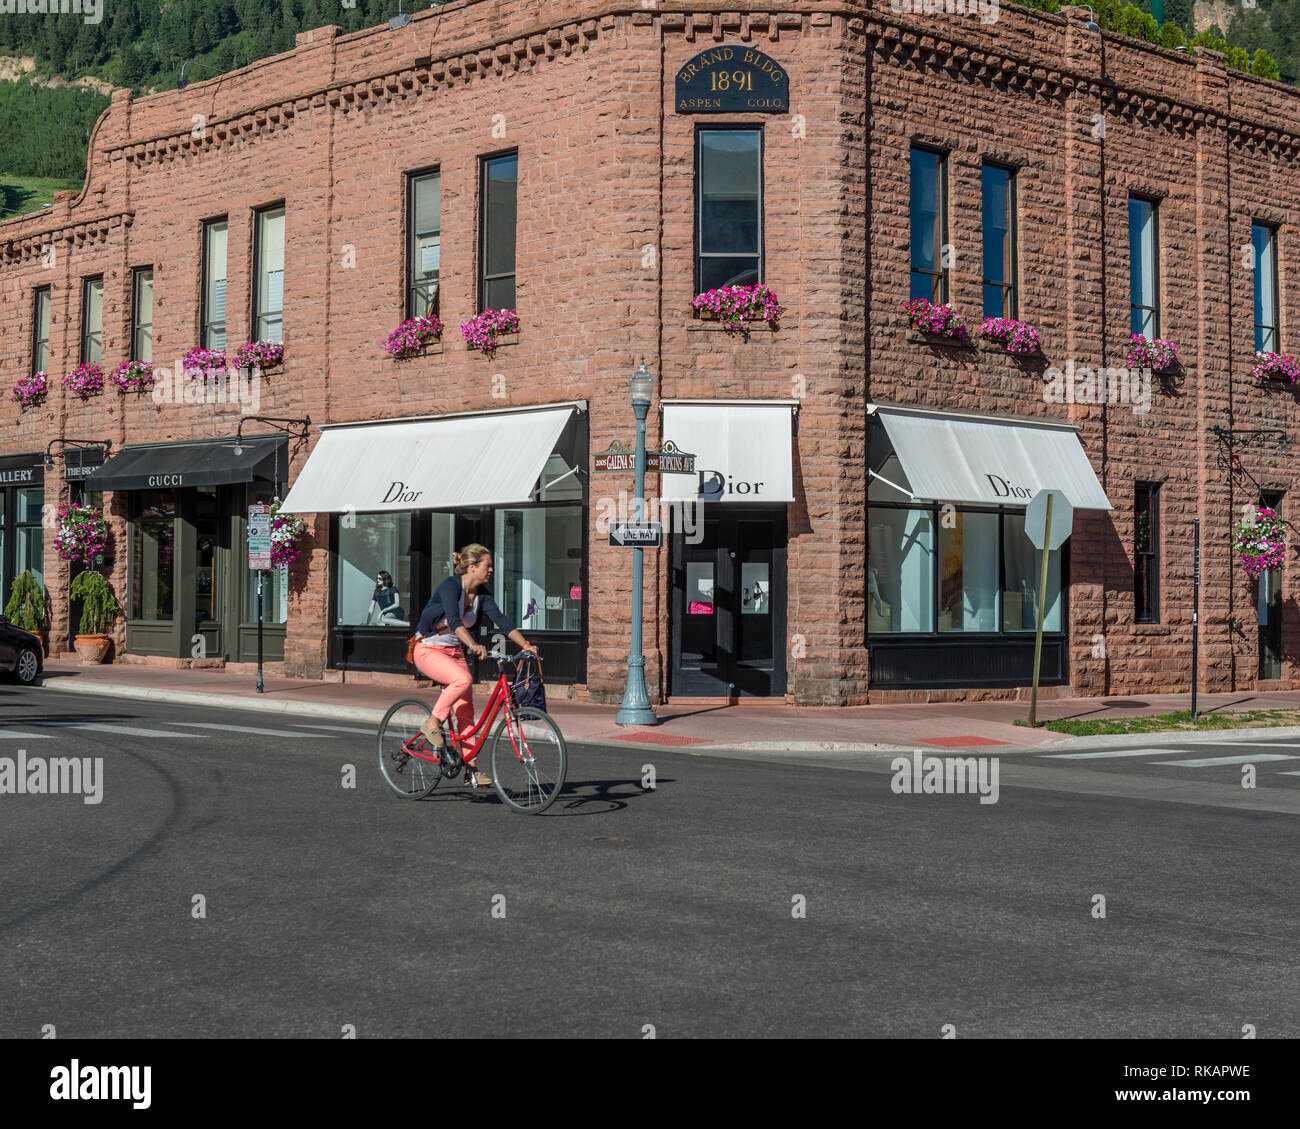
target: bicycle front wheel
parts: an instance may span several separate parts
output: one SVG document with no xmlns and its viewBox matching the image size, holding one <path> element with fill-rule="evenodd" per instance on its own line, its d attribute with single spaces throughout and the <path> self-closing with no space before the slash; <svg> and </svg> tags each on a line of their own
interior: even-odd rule
<svg viewBox="0 0 1300 1129">
<path fill-rule="evenodd" d="M 559 727 L 551 717 L 539 709 L 527 707 L 508 710 L 496 727 L 490 754 L 493 785 L 501 799 L 514 810 L 534 814 L 542 812 L 552 804 L 563 788 L 567 767 L 567 748 Z"/>
<path fill-rule="evenodd" d="M 423 799 L 435 789 L 442 777 L 438 764 L 413 755 L 405 750 L 408 742 L 413 742 L 421 752 L 432 754 L 434 750 L 422 740 L 413 741 L 431 712 L 428 704 L 412 699 L 396 702 L 387 712 L 379 727 L 378 738 L 378 755 L 380 771 L 384 779 L 400 797 L 415 800 Z"/>
</svg>

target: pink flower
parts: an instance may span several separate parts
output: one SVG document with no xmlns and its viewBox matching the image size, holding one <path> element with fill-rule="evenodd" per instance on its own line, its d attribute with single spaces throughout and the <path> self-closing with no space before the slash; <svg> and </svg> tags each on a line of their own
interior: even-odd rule
<svg viewBox="0 0 1300 1129">
<path fill-rule="evenodd" d="M 384 348 L 394 360 L 407 359 L 416 355 L 429 343 L 437 339 L 442 333 L 444 325 L 437 317 L 420 317 L 404 320 L 388 337 Z"/>
<path fill-rule="evenodd" d="M 103 389 L 104 375 L 100 364 L 91 362 L 79 365 L 63 377 L 62 382 L 63 386 L 84 400 Z"/>
<path fill-rule="evenodd" d="M 692 306 L 697 310 L 706 310 L 714 314 L 722 326 L 729 332 L 741 331 L 746 333 L 746 322 L 761 320 L 775 327 L 780 315 L 784 310 L 771 290 L 766 285 L 756 285 L 715 288 L 696 296 Z"/>
<path fill-rule="evenodd" d="M 122 362 L 112 371 L 110 378 L 122 393 L 143 391 L 152 386 L 154 379 L 153 366 L 149 361 L 132 360 Z"/>
<path fill-rule="evenodd" d="M 48 375 L 44 372 L 38 372 L 29 377 L 18 381 L 13 388 L 11 395 L 12 399 L 19 402 L 24 410 L 36 404 L 43 402 L 48 393 Z"/>
<path fill-rule="evenodd" d="M 1004 343 L 1008 352 L 1019 355 L 1027 355 L 1038 351 L 1040 347 L 1039 335 L 1035 327 L 1029 323 L 1009 318 L 986 318 L 981 325 L 980 335 L 988 340 Z"/>
<path fill-rule="evenodd" d="M 504 309 L 494 310 L 490 308 L 460 325 L 463 338 L 468 348 L 481 350 L 485 355 L 490 357 L 494 354 L 498 340 L 505 336 L 519 331 L 519 319 L 516 311 L 512 309 Z"/>
<path fill-rule="evenodd" d="M 969 340 L 967 330 L 961 318 L 957 316 L 952 306 L 946 304 L 937 306 L 922 298 L 910 300 L 908 306 L 909 322 L 921 332 L 965 343 Z"/>
</svg>

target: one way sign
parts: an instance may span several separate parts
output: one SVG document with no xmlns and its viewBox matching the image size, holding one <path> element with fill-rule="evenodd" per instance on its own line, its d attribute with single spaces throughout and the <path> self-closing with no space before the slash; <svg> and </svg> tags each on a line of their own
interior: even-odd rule
<svg viewBox="0 0 1300 1129">
<path fill-rule="evenodd" d="M 609 545 L 629 547 L 658 547 L 662 546 L 663 524 L 647 522 L 638 523 L 626 522 L 611 522 L 609 526 Z"/>
</svg>

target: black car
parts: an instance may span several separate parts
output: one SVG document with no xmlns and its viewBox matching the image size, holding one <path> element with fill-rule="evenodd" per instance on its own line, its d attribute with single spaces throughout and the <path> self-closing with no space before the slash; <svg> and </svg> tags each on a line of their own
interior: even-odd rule
<svg viewBox="0 0 1300 1129">
<path fill-rule="evenodd" d="M 30 685 L 36 682 L 42 673 L 43 663 L 43 646 L 39 637 L 10 623 L 5 616 L 0 615 L 0 672 L 8 672 L 19 684 Z"/>
</svg>

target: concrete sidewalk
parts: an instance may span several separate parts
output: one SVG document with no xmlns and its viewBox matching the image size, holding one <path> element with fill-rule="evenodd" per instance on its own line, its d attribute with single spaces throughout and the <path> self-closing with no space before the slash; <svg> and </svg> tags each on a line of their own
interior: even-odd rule
<svg viewBox="0 0 1300 1129">
<path fill-rule="evenodd" d="M 630 729 L 613 724 L 617 706 L 573 703 L 554 695 L 548 707 L 570 742 L 581 744 L 625 743 L 636 746 L 811 751 L 977 748 L 1006 752 L 1056 743 L 1076 747 L 1140 743 L 1224 742 L 1264 734 L 1283 736 L 1281 728 L 1077 738 L 1013 724 L 1028 715 L 1027 702 L 993 701 L 957 704 L 913 704 L 834 708 L 776 706 L 768 704 L 657 706 L 658 727 Z M 429 687 L 403 687 L 266 677 L 263 695 L 255 692 L 255 675 L 217 670 L 178 670 L 140 665 L 80 666 L 73 661 L 47 661 L 43 685 L 47 690 L 343 719 L 377 723 L 394 700 L 409 696 L 432 703 L 434 696 Z M 1122 718 L 1188 709 L 1188 695 L 1151 695 L 1138 698 L 1074 698 L 1039 702 L 1039 720 Z M 1300 691 L 1199 695 L 1201 711 L 1300 708 Z"/>
</svg>

